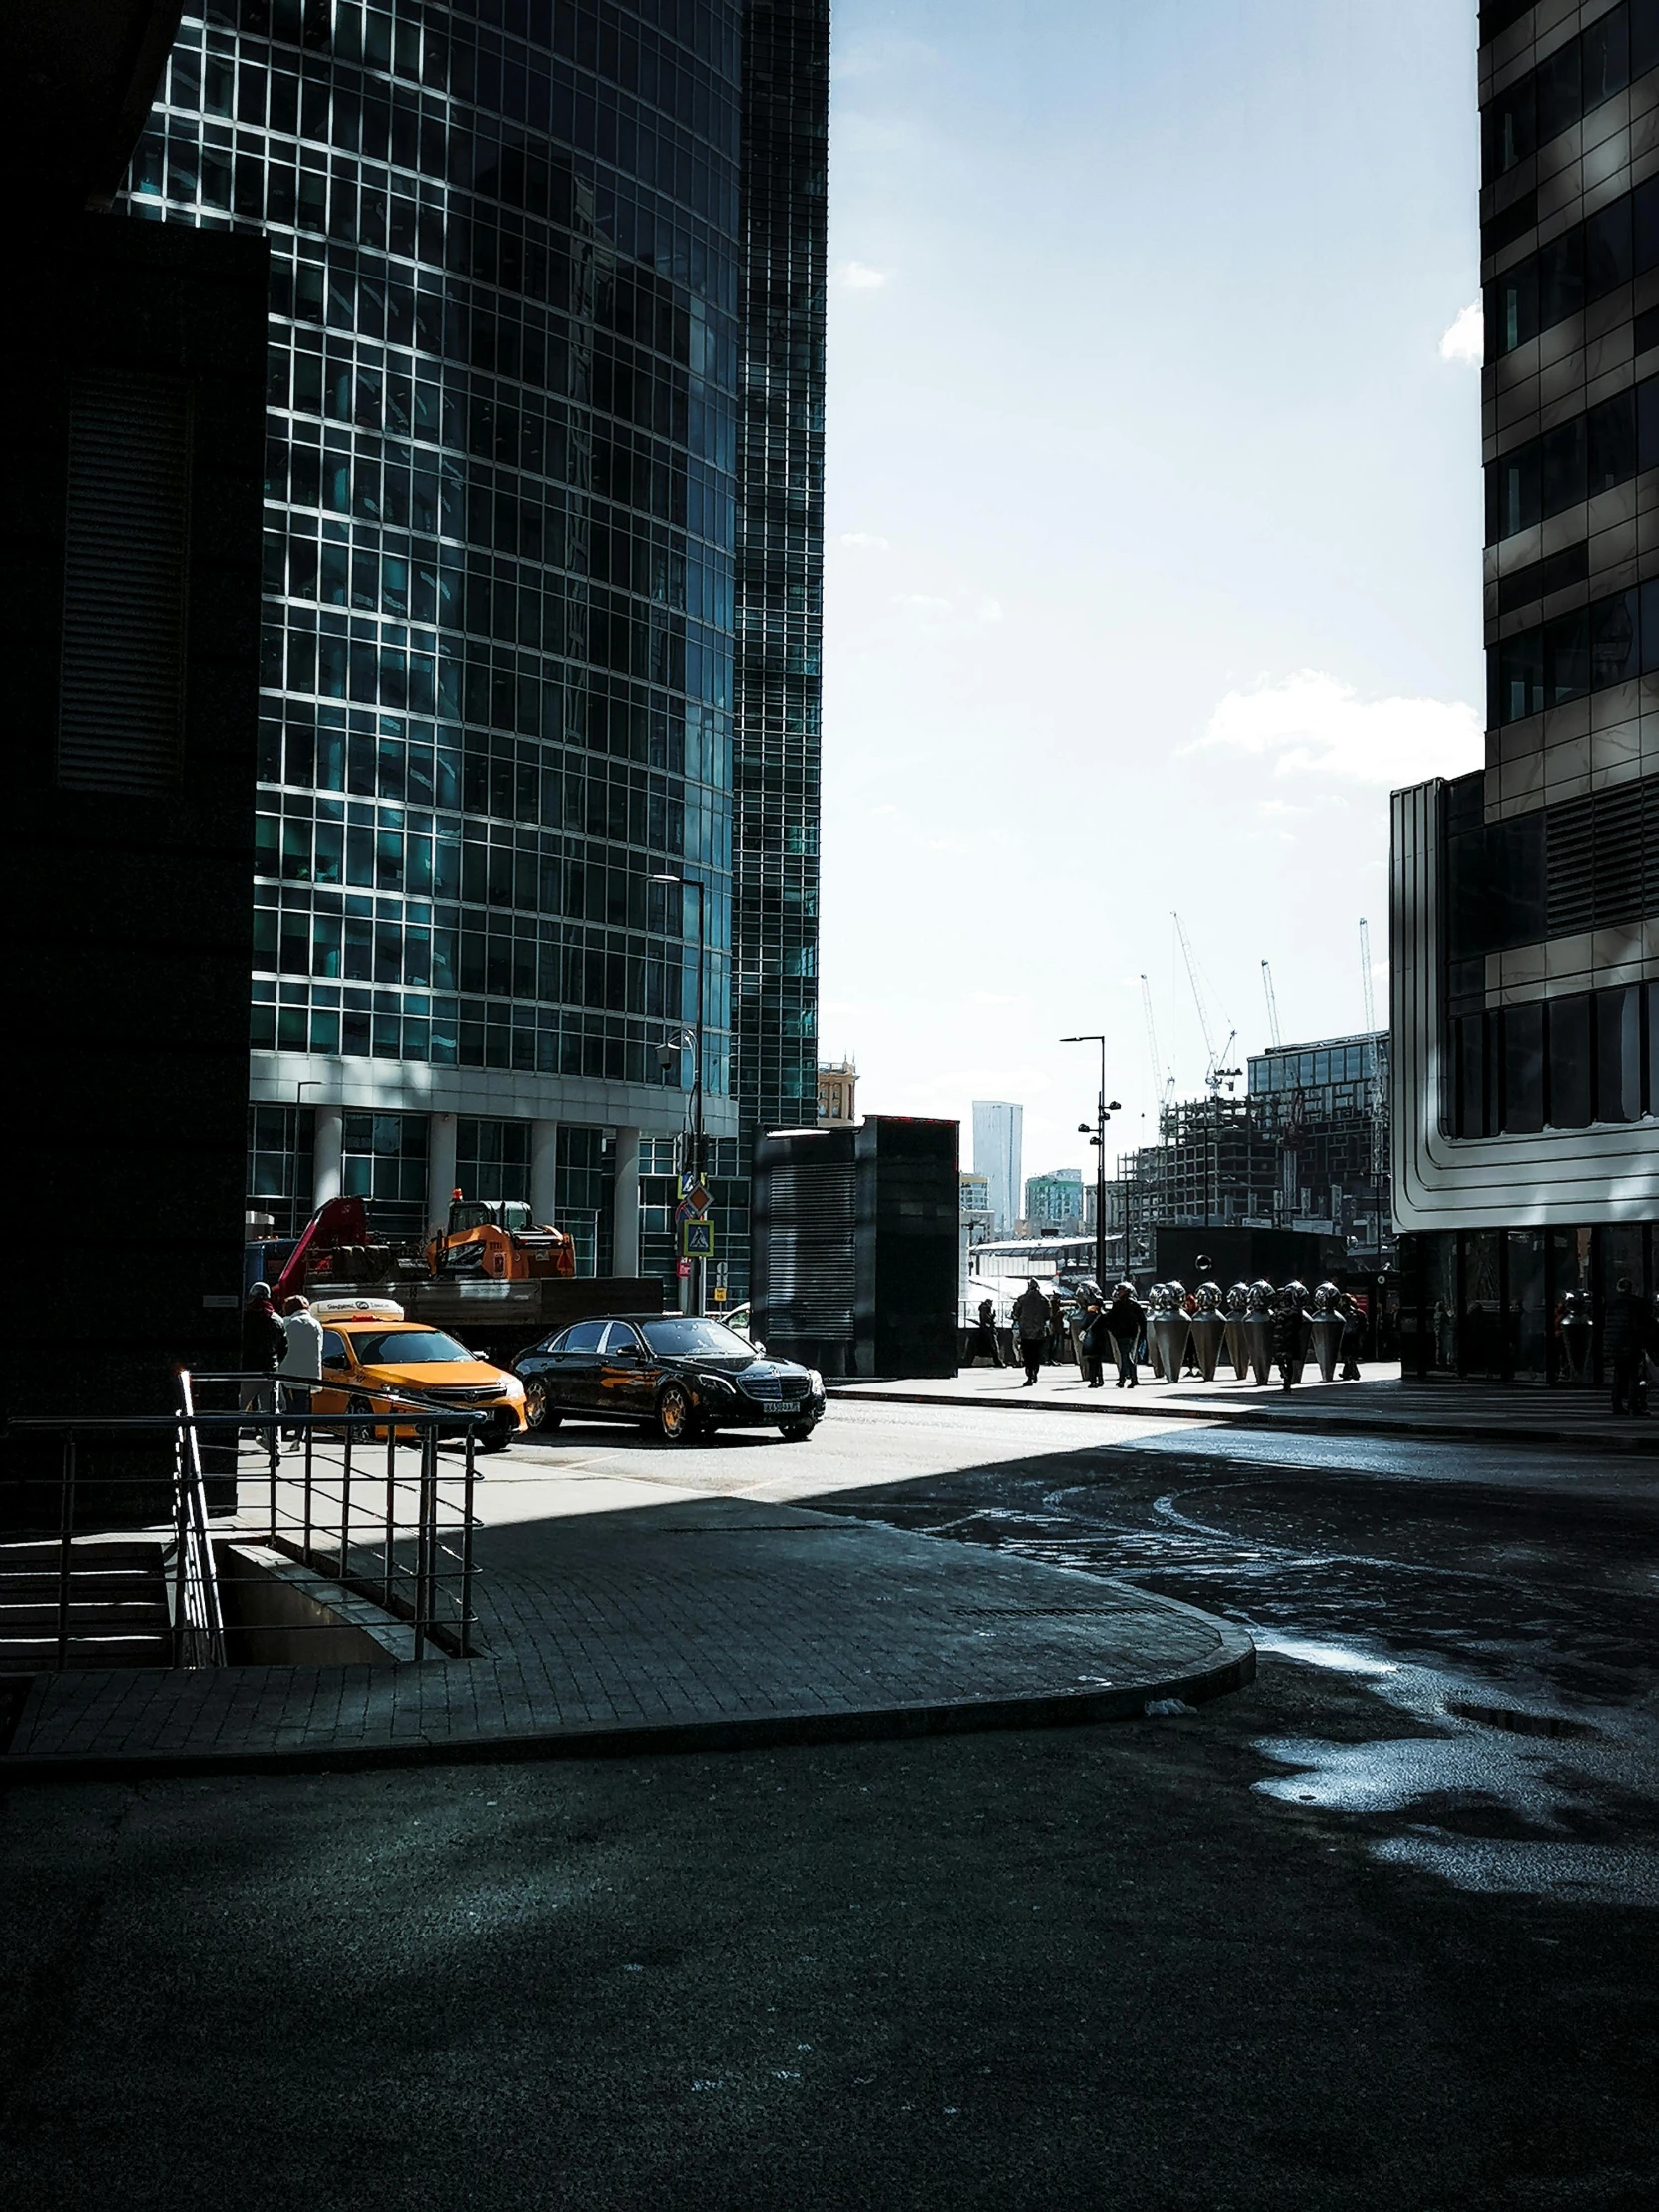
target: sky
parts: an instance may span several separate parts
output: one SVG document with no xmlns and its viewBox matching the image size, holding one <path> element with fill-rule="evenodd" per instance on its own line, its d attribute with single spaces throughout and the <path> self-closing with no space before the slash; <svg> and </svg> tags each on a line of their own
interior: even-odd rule
<svg viewBox="0 0 1659 2212">
<path fill-rule="evenodd" d="M 1269 1041 L 1260 963 L 1270 961 L 1284 1042 L 1354 1032 L 1365 1022 L 1359 920 L 1370 920 L 1377 1021 L 1385 1022 L 1389 789 L 1480 765 L 1482 711 L 1475 0 L 834 0 L 830 126 L 821 1056 L 856 1056 L 860 1111 L 959 1118 L 967 1166 L 973 1098 L 1024 1105 L 1024 1173 L 1091 1164 L 1099 1048 L 1059 1043 L 1067 1032 L 1107 1034 L 1112 1151 L 1152 1139 L 1164 1077 L 1185 1097 L 1202 1089 L 1208 1054 L 1171 917 L 1186 926 L 1221 1063 L 1239 1068 Z M 1155 1075 L 1141 976 L 1149 982 L 1160 1054 Z"/>
</svg>

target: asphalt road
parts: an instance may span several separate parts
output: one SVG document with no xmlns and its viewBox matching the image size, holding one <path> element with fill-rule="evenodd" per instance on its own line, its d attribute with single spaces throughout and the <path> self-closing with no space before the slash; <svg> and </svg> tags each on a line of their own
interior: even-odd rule
<svg viewBox="0 0 1659 2212">
<path fill-rule="evenodd" d="M 1072 1417 L 839 1406 L 810 1447 L 747 1438 L 673 1455 L 594 1429 L 490 1468 L 492 1518 L 567 1471 L 811 1501 L 1137 1580 L 1252 1623 L 1265 1654 L 1256 1687 L 1193 1713 L 1080 1730 L 683 1758 L 12 1792 L 2 1803 L 0 2206 L 387 2206 L 1637 2207 L 1659 2193 L 1659 1825 L 1652 1479 L 1426 1445 L 1276 1440 Z"/>
</svg>

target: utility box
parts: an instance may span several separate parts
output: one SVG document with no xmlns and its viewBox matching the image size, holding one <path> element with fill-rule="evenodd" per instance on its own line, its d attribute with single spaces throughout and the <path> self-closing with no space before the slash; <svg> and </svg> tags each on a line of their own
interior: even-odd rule
<svg viewBox="0 0 1659 2212">
<path fill-rule="evenodd" d="M 826 1377 L 948 1376 L 956 1372 L 958 1129 L 956 1122 L 873 1115 L 854 1127 L 802 1129 L 758 1135 L 754 1150 L 752 1195 L 752 1327 L 773 1353 L 818 1368 Z"/>
</svg>

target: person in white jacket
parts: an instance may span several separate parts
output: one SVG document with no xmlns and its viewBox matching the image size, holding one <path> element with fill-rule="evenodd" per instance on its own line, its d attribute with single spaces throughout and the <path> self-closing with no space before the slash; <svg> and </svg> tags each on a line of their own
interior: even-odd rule
<svg viewBox="0 0 1659 2212">
<path fill-rule="evenodd" d="M 283 1411 L 309 1414 L 312 1388 L 321 1382 L 323 1330 L 303 1296 L 294 1296 L 284 1302 L 282 1319 L 287 1341 L 286 1351 L 277 1369 Z"/>
</svg>

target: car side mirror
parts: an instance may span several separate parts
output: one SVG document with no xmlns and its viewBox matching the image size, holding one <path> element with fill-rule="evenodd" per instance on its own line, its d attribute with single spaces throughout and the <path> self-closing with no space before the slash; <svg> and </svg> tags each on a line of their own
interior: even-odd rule
<svg viewBox="0 0 1659 2212">
<path fill-rule="evenodd" d="M 764 1356 L 766 1349 L 765 1343 L 758 1339 L 752 1339 L 752 1348 L 757 1356 Z"/>
</svg>

